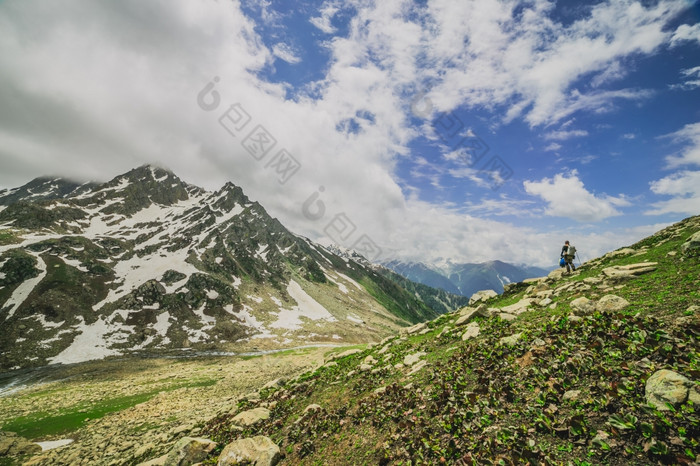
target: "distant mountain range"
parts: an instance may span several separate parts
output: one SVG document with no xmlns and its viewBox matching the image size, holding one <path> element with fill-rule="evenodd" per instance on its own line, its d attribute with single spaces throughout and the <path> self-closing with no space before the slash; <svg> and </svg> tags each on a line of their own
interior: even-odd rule
<svg viewBox="0 0 700 466">
<path fill-rule="evenodd" d="M 322 246 L 288 231 L 280 222 L 269 216 L 261 205 L 248 199 L 239 187 L 229 183 L 214 193 L 186 183 L 169 171 L 145 165 L 104 183 L 76 183 L 63 179 L 39 178 L 19 188 L 0 191 L 0 369 L 76 362 L 137 351 L 151 353 L 186 349 L 222 351 L 287 347 L 306 344 L 378 341 L 401 327 L 430 319 L 462 305 L 460 297 L 410 282 L 389 271 L 373 265 L 351 251 Z"/>
<path fill-rule="evenodd" d="M 411 281 L 447 291 L 447 292 L 468 297 L 480 290 L 490 289 L 502 294 L 504 286 L 509 283 L 518 282 L 528 278 L 538 277 L 547 275 L 550 271 L 538 267 L 520 266 L 510 264 L 500 261 L 494 261 L 472 264 L 468 263 L 462 264 L 451 264 L 444 269 L 432 268 L 422 263 L 395 261 L 385 262 L 383 265 Z"/>
</svg>

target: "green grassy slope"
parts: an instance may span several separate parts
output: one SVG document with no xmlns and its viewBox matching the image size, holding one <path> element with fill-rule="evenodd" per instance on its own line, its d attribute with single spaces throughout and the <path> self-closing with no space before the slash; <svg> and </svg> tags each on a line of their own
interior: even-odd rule
<svg viewBox="0 0 700 466">
<path fill-rule="evenodd" d="M 586 263 L 578 273 L 537 283 L 514 285 L 487 304 L 489 317 L 478 317 L 468 325 L 457 325 L 460 312 L 443 315 L 428 323 L 424 330 L 395 337 L 359 353 L 329 363 L 280 387 L 261 391 L 259 400 L 240 400 L 238 411 L 265 405 L 271 412 L 270 420 L 241 430 L 230 425 L 235 412 L 212 419 L 202 432 L 221 444 L 208 461 L 213 464 L 224 445 L 233 439 L 266 434 L 282 448 L 283 464 L 572 464 L 692 464 L 700 454 L 700 410 L 689 398 L 662 411 L 646 403 L 645 390 L 647 379 L 660 369 L 669 369 L 691 380 L 696 391 L 700 382 L 700 264 L 697 255 L 682 253 L 681 245 L 700 228 L 700 217 L 693 217 L 623 250 Z M 625 299 L 630 304 L 620 310 L 580 313 L 570 303 L 581 296 L 596 301 L 610 293 Z M 627 279 L 609 279 L 603 269 L 644 262 L 657 262 L 653 271 Z M 520 302 L 527 296 L 534 301 L 512 321 L 499 318 L 500 308 Z M 310 404 L 320 404 L 321 410 L 304 411 Z M 478 324 L 479 335 L 464 339 L 465 333 L 473 333 Z M 404 359 L 417 352 L 417 363 Z"/>
</svg>

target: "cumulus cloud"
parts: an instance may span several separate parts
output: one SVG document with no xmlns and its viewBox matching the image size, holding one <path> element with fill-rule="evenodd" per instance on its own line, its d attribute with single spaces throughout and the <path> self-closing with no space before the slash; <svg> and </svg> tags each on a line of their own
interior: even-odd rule
<svg viewBox="0 0 700 466">
<path fill-rule="evenodd" d="M 294 231 L 317 239 L 327 233 L 329 224 L 341 214 L 355 227 L 346 247 L 366 235 L 388 252 L 395 245 L 428 259 L 452 255 L 457 260 L 502 258 L 510 261 L 542 263 L 553 237 L 502 222 L 479 220 L 454 207 L 420 202 L 413 187 L 404 187 L 396 174 L 397 160 L 408 154 L 408 144 L 421 133 L 409 111 L 414 94 L 424 88 L 431 105 L 428 114 L 464 106 L 503 110 L 507 119 L 521 119 L 533 127 L 559 122 L 579 111 L 608 111 L 619 101 L 646 99 L 651 93 L 642 89 L 605 89 L 621 75 L 605 71 L 626 56 L 654 53 L 671 39 L 665 27 L 683 8 L 682 2 L 663 0 L 648 8 L 628 0 L 599 2 L 570 24 L 551 20 L 553 2 L 476 2 L 387 0 L 379 2 L 325 2 L 310 23 L 327 35 L 338 33 L 334 21 L 341 11 L 351 17 L 345 35 L 323 36 L 323 44 L 330 57 L 320 78 L 288 98 L 289 84 L 267 82 L 260 76 L 279 59 L 298 63 L 300 53 L 282 42 L 266 47 L 256 23 L 244 14 L 239 2 L 164 0 L 110 2 L 69 0 L 59 3 L 28 0 L 0 4 L 0 185 L 15 186 L 45 172 L 102 181 L 148 161 L 166 166 L 190 182 L 214 190 L 230 179 Z M 569 197 L 579 219 L 597 220 L 618 214 L 626 200 L 589 193 L 575 174 L 530 182 L 531 194 L 545 198 L 549 215 L 570 212 L 553 197 L 554 190 Z M 272 153 L 258 161 L 240 144 L 247 133 L 229 134 L 218 121 L 232 104 L 239 104 L 251 120 L 245 131 L 260 125 L 277 141 Z M 269 162 L 280 148 L 295 157 L 301 169 L 284 184 Z M 438 173 L 477 183 L 484 181 L 469 167 L 445 167 Z M 302 212 L 302 205 L 319 191 L 325 214 L 312 220 Z M 198 106 L 198 96 L 208 84 L 217 94 L 220 104 L 207 111 Z M 263 22 L 277 24 L 281 19 L 268 1 L 259 1 Z M 598 76 L 595 89 L 580 85 L 580 79 Z M 359 131 L 337 131 L 346 121 L 358 125 Z M 517 255 L 504 253 L 512 245 Z"/>
<path fill-rule="evenodd" d="M 609 217 L 621 215 L 621 212 L 616 208 L 629 206 L 630 202 L 623 196 L 615 197 L 606 195 L 598 196 L 588 191 L 575 170 L 568 176 L 559 173 L 552 178 L 545 178 L 539 181 L 524 181 L 524 189 L 528 194 L 542 198 L 547 204 L 544 210 L 545 215 L 568 218 L 581 222 L 597 222 Z"/>
<path fill-rule="evenodd" d="M 690 215 L 697 215 L 700 211 L 700 171 L 685 169 L 677 172 L 650 183 L 650 190 L 654 193 L 661 196 L 671 196 L 671 198 L 653 203 L 652 208 L 644 212 L 649 215 L 657 215 L 671 213 L 678 213 Z M 666 158 L 669 168 L 677 168 L 683 166 L 700 166 L 700 123 L 686 124 L 682 129 L 664 136 L 679 144 L 683 144 L 683 148 L 679 152 Z"/>
<path fill-rule="evenodd" d="M 671 38 L 671 45 L 675 46 L 687 41 L 695 41 L 700 42 L 700 23 L 698 23 L 693 25 L 683 24 L 678 27 L 673 34 Z"/>
<path fill-rule="evenodd" d="M 698 215 L 700 212 L 700 171 L 682 171 L 652 182 L 650 186 L 651 191 L 659 195 L 672 196 L 672 199 L 657 202 L 652 204 L 652 209 L 646 211 L 645 213 L 649 215 L 657 215 L 671 213 L 678 213 L 690 215 Z"/>
<path fill-rule="evenodd" d="M 546 151 L 557 151 L 561 149 L 562 147 L 562 145 L 558 143 L 554 142 L 552 142 L 543 149 Z"/>
<path fill-rule="evenodd" d="M 700 165 L 700 122 L 688 124 L 678 131 L 662 136 L 665 138 L 670 138 L 673 142 L 685 145 L 678 154 L 672 155 L 667 157 L 669 168 L 676 168 L 685 165 Z"/>
</svg>

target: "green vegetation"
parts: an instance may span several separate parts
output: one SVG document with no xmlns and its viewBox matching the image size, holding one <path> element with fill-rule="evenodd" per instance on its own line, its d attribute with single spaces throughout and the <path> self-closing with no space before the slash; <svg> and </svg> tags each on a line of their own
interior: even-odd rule
<svg viewBox="0 0 700 466">
<path fill-rule="evenodd" d="M 696 217 L 635 245 L 635 251 L 609 255 L 583 266 L 578 274 L 567 276 L 551 284 L 553 308 L 535 306 L 510 322 L 493 317 L 476 319 L 480 330 L 479 336 L 463 341 L 464 328 L 454 328 L 455 314 L 445 315 L 427 324 L 428 332 L 394 339 L 304 374 L 281 388 L 262 391 L 262 400 L 242 400 L 239 410 L 266 405 L 272 412 L 269 420 L 241 431 L 231 426 L 232 413 L 213 418 L 202 432 L 222 445 L 219 450 L 233 439 L 265 434 L 277 443 L 289 464 L 566 464 L 570 465 L 691 464 L 700 457 L 700 410 L 690 399 L 662 411 L 646 403 L 646 380 L 659 369 L 669 369 L 697 382 L 700 378 L 700 311 L 690 306 L 700 304 L 700 260 L 680 253 L 680 245 L 700 227 Z M 626 299 L 631 304 L 619 312 L 594 311 L 582 317 L 571 316 L 570 302 L 582 295 L 594 300 L 611 293 Z M 639 276 L 605 281 L 602 269 L 647 261 L 657 262 L 656 270 Z M 519 302 L 527 294 L 528 285 L 516 285 L 487 305 L 498 308 Z M 404 356 L 420 352 L 426 366 L 414 373 L 404 365 Z M 516 333 L 523 334 L 514 344 L 500 341 Z M 382 303 L 382 295 L 365 282 L 361 283 Z M 304 411 L 311 404 L 321 405 L 321 410 Z M 360 368 L 371 355 L 369 369 Z"/>
<path fill-rule="evenodd" d="M 72 432 L 82 427 L 87 420 L 99 419 L 109 413 L 118 412 L 149 400 L 159 393 L 185 388 L 206 387 L 214 384 L 218 381 L 214 379 L 204 379 L 179 382 L 169 386 L 151 390 L 132 395 L 104 399 L 97 402 L 80 404 L 55 412 L 38 412 L 8 420 L 2 426 L 2 430 L 14 432 L 23 437 L 31 439 L 38 439 L 54 435 L 65 434 Z M 32 396 L 39 398 L 46 398 L 51 396 L 51 391 L 37 393 Z"/>
</svg>

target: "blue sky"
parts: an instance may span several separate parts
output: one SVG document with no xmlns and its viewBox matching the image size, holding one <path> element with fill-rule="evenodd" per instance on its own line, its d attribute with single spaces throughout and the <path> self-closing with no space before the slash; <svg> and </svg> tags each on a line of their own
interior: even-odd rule
<svg viewBox="0 0 700 466">
<path fill-rule="evenodd" d="M 402 258 L 437 265 L 495 259 L 555 267 L 560 243 L 569 238 L 589 258 L 637 240 L 670 223 L 700 212 L 700 3 L 687 1 L 447 1 L 234 1 L 64 2 L 59 6 L 31 0 L 0 2 L 0 147 L 0 186 L 13 187 L 48 172 L 80 179 L 107 179 L 142 163 L 163 164 L 187 181 L 214 190 L 230 179 L 295 232 L 357 249 L 374 259 Z M 268 154 L 254 154 L 244 146 L 247 134 L 259 127 L 276 141 Z M 226 131 L 219 120 L 234 103 L 247 115 L 248 127 Z M 286 172 L 276 171 L 281 148 L 289 158 Z M 219 99 L 209 107 L 213 94 L 202 91 L 210 82 Z"/>
</svg>

